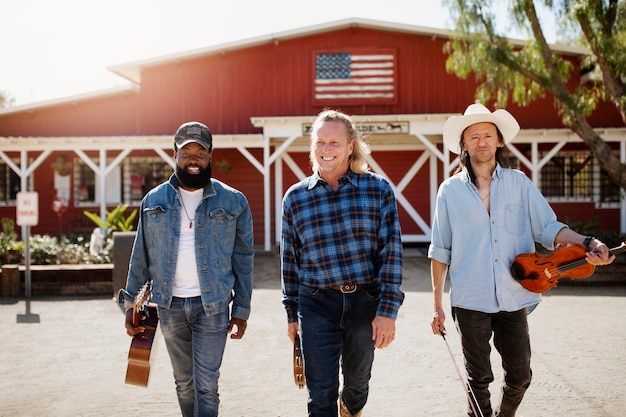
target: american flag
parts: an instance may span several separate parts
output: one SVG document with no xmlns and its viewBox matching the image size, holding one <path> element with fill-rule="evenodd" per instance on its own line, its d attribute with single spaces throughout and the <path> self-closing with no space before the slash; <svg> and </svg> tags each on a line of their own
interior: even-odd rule
<svg viewBox="0 0 626 417">
<path fill-rule="evenodd" d="M 396 100 L 395 53 L 391 50 L 382 51 L 315 53 L 315 80 L 314 84 L 315 100 L 319 102 L 373 101 L 390 103 Z"/>
</svg>

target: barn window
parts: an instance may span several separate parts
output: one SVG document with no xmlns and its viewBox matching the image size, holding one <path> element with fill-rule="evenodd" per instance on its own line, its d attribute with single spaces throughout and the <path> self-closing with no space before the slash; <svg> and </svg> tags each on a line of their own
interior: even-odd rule
<svg viewBox="0 0 626 417">
<path fill-rule="evenodd" d="M 21 183 L 19 175 L 12 170 L 10 166 L 0 159 L 0 205 L 16 205 L 16 195 L 20 190 L 20 183 Z M 19 161 L 15 161 L 19 165 Z"/>
<path fill-rule="evenodd" d="M 608 203 L 612 203 L 619 204 L 621 197 L 621 191 L 620 186 L 615 183 L 603 169 L 600 169 L 600 188 L 599 186 L 600 194 L 600 203 L 604 204 Z"/>
<path fill-rule="evenodd" d="M 127 204 L 134 205 L 138 205 L 147 192 L 159 184 L 166 181 L 173 172 L 171 166 L 160 157 L 132 157 L 125 159 L 123 166 L 123 188 L 124 200 Z"/>
<path fill-rule="evenodd" d="M 74 160 L 74 202 L 76 207 L 88 206 L 92 206 L 100 203 L 100 190 L 101 184 L 95 172 L 82 160 L 78 158 Z M 112 169 L 107 175 L 105 181 L 105 199 L 107 205 L 118 205 L 121 201 L 120 183 L 121 173 L 121 168 L 118 166 Z M 98 158 L 94 158 L 92 162 L 99 164 Z M 111 164 L 112 160 L 107 160 L 107 164 Z"/>
<path fill-rule="evenodd" d="M 544 196 L 553 201 L 593 201 L 597 204 L 618 203 L 620 195 L 620 188 L 611 181 L 606 173 L 600 168 L 598 163 L 588 151 L 568 151 L 560 152 L 554 156 L 542 167 L 540 175 L 540 189 Z"/>
</svg>

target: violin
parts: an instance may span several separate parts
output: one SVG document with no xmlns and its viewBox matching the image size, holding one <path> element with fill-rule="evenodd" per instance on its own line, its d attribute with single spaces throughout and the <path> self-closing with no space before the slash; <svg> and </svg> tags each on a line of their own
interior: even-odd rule
<svg viewBox="0 0 626 417">
<path fill-rule="evenodd" d="M 512 275 L 526 290 L 537 293 L 543 293 L 556 286 L 559 280 L 564 278 L 575 279 L 587 278 L 595 272 L 595 266 L 587 262 L 585 254 L 588 250 L 583 244 L 569 243 L 548 254 L 524 253 L 517 255 L 512 262 L 510 269 Z M 620 246 L 609 250 L 609 257 L 626 251 L 626 242 L 622 242 Z"/>
</svg>

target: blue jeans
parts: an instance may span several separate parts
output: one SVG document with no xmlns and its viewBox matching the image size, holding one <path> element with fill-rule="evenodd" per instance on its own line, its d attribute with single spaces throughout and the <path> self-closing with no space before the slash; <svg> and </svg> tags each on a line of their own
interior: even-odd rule
<svg viewBox="0 0 626 417">
<path fill-rule="evenodd" d="M 492 415 L 492 408 L 490 400 L 489 385 L 494 379 L 490 362 L 490 346 L 489 341 L 493 332 L 494 344 L 501 357 L 504 374 L 504 382 L 501 405 L 494 415 L 504 417 L 513 417 L 525 393 L 531 382 L 532 374 L 530 366 L 531 352 L 527 320 L 527 313 L 526 309 L 513 312 L 501 312 L 490 314 L 453 307 L 452 314 L 461 337 L 466 369 L 468 374 L 468 379 L 482 412 L 485 417 Z M 470 406 L 468 410 L 468 416 L 474 416 Z"/>
<path fill-rule="evenodd" d="M 229 322 L 229 310 L 207 317 L 202 305 L 200 296 L 191 298 L 173 298 L 169 309 L 159 308 L 159 314 L 161 325 L 161 329 L 172 364 L 179 404 L 184 417 L 208 417 L 217 416 L 219 405 L 218 386 L 219 372 L 225 347 Z"/>
<path fill-rule="evenodd" d="M 369 383 L 374 356 L 374 344 L 371 324 L 376 314 L 380 298 L 380 284 L 377 283 L 351 294 L 344 294 L 337 290 L 300 286 L 298 315 L 306 382 L 309 394 L 308 405 L 308 417 L 336 417 L 338 413 L 339 379 L 339 366 L 341 361 L 344 385 L 341 396 L 348 409 L 354 414 L 362 409 L 366 403 L 369 391 Z"/>
</svg>

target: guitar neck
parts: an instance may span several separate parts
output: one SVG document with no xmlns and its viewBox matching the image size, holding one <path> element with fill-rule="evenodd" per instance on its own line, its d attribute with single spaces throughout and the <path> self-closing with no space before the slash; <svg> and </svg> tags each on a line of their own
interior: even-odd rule
<svg viewBox="0 0 626 417">
<path fill-rule="evenodd" d="M 135 301 L 133 308 L 133 316 L 132 320 L 133 324 L 134 327 L 138 327 L 140 323 L 139 322 L 139 307 Z"/>
<path fill-rule="evenodd" d="M 134 299 L 133 306 L 133 324 L 135 327 L 139 326 L 140 318 L 140 313 L 143 309 L 149 298 L 151 293 L 151 281 L 147 281 L 142 287 Z"/>
</svg>

